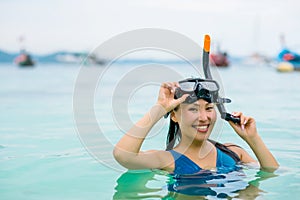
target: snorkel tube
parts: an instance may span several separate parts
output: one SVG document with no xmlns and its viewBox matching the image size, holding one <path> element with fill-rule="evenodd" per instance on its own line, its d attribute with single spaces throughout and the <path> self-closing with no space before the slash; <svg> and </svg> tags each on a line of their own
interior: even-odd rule
<svg viewBox="0 0 300 200">
<path fill-rule="evenodd" d="M 213 80 L 209 66 L 209 61 L 210 43 L 210 37 L 209 35 L 205 35 L 204 39 L 203 56 L 203 69 L 206 80 L 207 79 Z M 232 101 L 229 99 L 219 97 L 219 94 L 217 94 L 217 102 L 216 104 L 222 119 L 224 119 L 227 121 L 231 121 L 237 124 L 240 124 L 240 118 L 234 116 L 226 112 L 226 110 L 224 106 L 224 103 L 229 103 Z"/>
</svg>

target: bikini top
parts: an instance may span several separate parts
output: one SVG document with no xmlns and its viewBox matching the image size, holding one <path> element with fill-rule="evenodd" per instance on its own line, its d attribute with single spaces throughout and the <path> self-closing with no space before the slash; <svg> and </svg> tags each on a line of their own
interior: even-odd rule
<svg viewBox="0 0 300 200">
<path fill-rule="evenodd" d="M 217 171 L 223 173 L 227 173 L 231 171 L 237 170 L 237 163 L 240 161 L 238 157 L 235 153 L 231 151 L 223 145 L 223 147 L 219 147 L 220 143 L 218 143 L 218 145 L 215 144 L 217 151 L 217 161 L 216 165 Z M 194 174 L 199 172 L 203 169 L 200 167 L 194 162 L 186 156 L 174 150 L 170 150 L 169 152 L 171 153 L 175 161 L 175 168 L 173 172 L 175 174 L 179 174 L 177 175 L 184 174 Z M 223 148 L 225 147 L 225 153 L 223 149 Z"/>
</svg>

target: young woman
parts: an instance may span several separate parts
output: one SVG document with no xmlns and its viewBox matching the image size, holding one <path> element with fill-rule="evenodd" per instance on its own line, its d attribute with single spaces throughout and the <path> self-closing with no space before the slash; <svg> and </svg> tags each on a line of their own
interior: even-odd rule
<svg viewBox="0 0 300 200">
<path fill-rule="evenodd" d="M 203 169 L 227 168 L 232 170 L 236 166 L 237 162 L 247 163 L 256 162 L 245 150 L 238 146 L 233 144 L 220 144 L 208 139 L 213 129 L 216 119 L 216 115 L 214 95 L 214 85 L 210 86 L 204 79 L 195 79 L 187 81 L 181 81 L 181 84 L 174 82 L 166 82 L 161 85 L 157 102 L 120 140 L 116 145 L 113 153 L 115 158 L 120 164 L 129 169 L 161 169 L 178 174 L 194 174 L 199 172 Z M 255 154 L 262 169 L 270 171 L 274 171 L 279 165 L 262 140 L 257 131 L 255 121 L 252 117 L 245 116 L 240 112 L 235 112 L 233 115 L 240 118 L 240 124 L 236 124 L 229 122 L 233 129 L 242 139 L 246 141 Z M 167 113 L 170 113 L 170 125 L 167 146 L 167 150 L 151 150 L 144 152 L 140 151 L 143 142 L 152 127 Z M 185 88 L 188 81 L 188 84 L 194 84 L 192 93 Z"/>
</svg>

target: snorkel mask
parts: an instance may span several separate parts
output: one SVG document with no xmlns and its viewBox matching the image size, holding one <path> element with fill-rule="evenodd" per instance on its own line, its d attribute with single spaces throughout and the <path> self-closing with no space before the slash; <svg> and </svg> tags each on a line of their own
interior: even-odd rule
<svg viewBox="0 0 300 200">
<path fill-rule="evenodd" d="M 178 82 L 180 87 L 176 88 L 174 98 L 177 99 L 181 97 L 185 94 L 189 94 L 189 95 L 183 103 L 189 103 L 187 104 L 193 103 L 198 100 L 200 99 L 204 99 L 206 101 L 210 103 L 217 103 L 218 101 L 218 96 L 219 86 L 217 82 L 213 80 L 204 79 L 198 78 L 189 78 Z"/>
<path fill-rule="evenodd" d="M 181 97 L 185 94 L 189 94 L 189 95 L 185 100 L 183 103 L 190 104 L 195 102 L 200 99 L 202 99 L 208 102 L 209 103 L 215 103 L 218 107 L 218 105 L 222 105 L 224 103 L 230 103 L 231 101 L 230 99 L 226 98 L 221 98 L 219 95 L 219 90 L 220 88 L 218 83 L 214 80 L 209 79 L 193 78 L 188 78 L 177 82 L 179 83 L 179 87 L 175 89 L 174 99 L 177 99 Z M 167 118 L 169 114 L 168 112 L 164 117 Z"/>
</svg>

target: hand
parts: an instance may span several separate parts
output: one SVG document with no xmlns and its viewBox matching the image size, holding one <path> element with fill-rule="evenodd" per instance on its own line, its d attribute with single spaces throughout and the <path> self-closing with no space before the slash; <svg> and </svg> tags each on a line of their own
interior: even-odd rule
<svg viewBox="0 0 300 200">
<path fill-rule="evenodd" d="M 181 98 L 175 99 L 174 98 L 175 91 L 178 86 L 179 88 L 179 84 L 176 82 L 165 82 L 164 84 L 163 82 L 160 88 L 157 104 L 161 105 L 166 111 L 166 112 L 170 112 L 171 111 L 175 108 L 181 103 L 188 97 L 188 94 L 183 95 Z"/>
<path fill-rule="evenodd" d="M 239 112 L 233 112 L 232 115 L 236 117 L 239 117 L 241 122 L 239 123 L 241 124 L 236 124 L 230 121 L 229 122 L 230 124 L 238 135 L 247 142 L 248 141 L 258 136 L 257 128 L 256 127 L 256 123 L 254 118 L 248 116 L 244 116 L 243 113 Z"/>
</svg>

